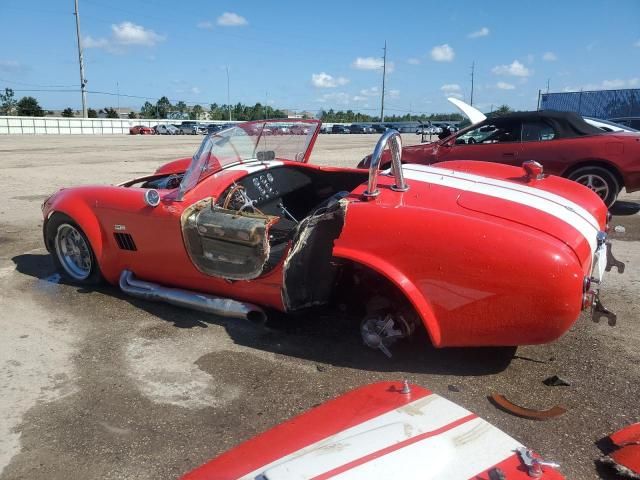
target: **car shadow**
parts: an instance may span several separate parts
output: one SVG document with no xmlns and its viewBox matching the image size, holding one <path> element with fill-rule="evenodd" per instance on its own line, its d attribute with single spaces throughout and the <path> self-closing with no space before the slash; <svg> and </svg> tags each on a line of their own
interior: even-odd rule
<svg viewBox="0 0 640 480">
<path fill-rule="evenodd" d="M 126 295 L 115 286 L 104 285 L 90 288 L 75 286 L 78 293 L 97 292 L 126 301 L 135 307 L 171 324 L 176 328 L 206 328 L 210 325 L 223 326 L 232 340 L 237 344 L 245 347 L 307 360 L 318 363 L 369 371 L 388 372 L 430 373 L 463 376 L 473 376 L 495 374 L 506 369 L 514 357 L 515 347 L 494 348 L 453 348 L 437 349 L 432 346 L 425 332 L 419 331 L 409 340 L 399 342 L 392 347 L 392 358 L 387 358 L 381 351 L 369 349 L 362 343 L 359 333 L 359 320 L 333 310 L 317 309 L 293 315 L 287 315 L 273 311 L 268 311 L 268 320 L 262 325 L 257 325 L 246 320 L 231 319 L 189 310 L 162 303 L 150 302 Z M 55 277 L 55 268 L 49 254 L 23 254 L 12 257 L 18 272 L 45 281 Z M 54 278 L 54 282 L 73 286 L 60 279 Z"/>
<path fill-rule="evenodd" d="M 640 210 L 640 203 L 636 202 L 629 201 L 617 200 L 608 211 L 613 215 L 617 215 L 621 216 L 632 215 L 637 214 Z"/>
</svg>

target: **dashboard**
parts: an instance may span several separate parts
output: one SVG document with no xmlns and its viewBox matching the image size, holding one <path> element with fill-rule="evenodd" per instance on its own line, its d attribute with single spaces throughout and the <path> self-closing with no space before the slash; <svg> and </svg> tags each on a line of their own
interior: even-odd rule
<svg viewBox="0 0 640 480">
<path fill-rule="evenodd" d="M 254 203 L 258 207 L 266 205 L 276 204 L 282 201 L 284 197 L 293 192 L 308 186 L 312 183 L 311 177 L 297 169 L 286 167 L 278 167 L 249 174 L 235 183 L 241 185 L 245 190 L 247 195 Z M 224 198 L 227 192 L 220 197 Z"/>
</svg>

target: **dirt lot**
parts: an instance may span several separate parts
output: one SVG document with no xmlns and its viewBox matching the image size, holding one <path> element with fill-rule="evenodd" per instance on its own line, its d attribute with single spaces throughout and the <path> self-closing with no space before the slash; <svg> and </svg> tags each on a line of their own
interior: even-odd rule
<svg viewBox="0 0 640 480">
<path fill-rule="evenodd" d="M 568 478 L 586 480 L 608 476 L 595 467 L 599 452 L 595 442 L 609 432 L 640 419 L 640 329 L 638 296 L 640 292 L 640 218 L 637 214 L 640 195 L 628 195 L 615 208 L 614 225 L 623 225 L 627 232 L 614 234 L 614 253 L 629 266 L 625 275 L 608 274 L 603 296 L 606 305 L 620 315 L 616 328 L 581 318 L 564 338 L 550 345 L 519 348 L 513 359 L 491 349 L 435 350 L 416 343 L 404 346 L 391 360 L 362 346 L 358 336 L 327 316 L 304 319 L 297 324 L 273 325 L 267 328 L 128 298 L 111 286 L 92 291 L 59 283 L 41 237 L 40 202 L 59 187 L 91 183 L 115 183 L 150 172 L 167 160 L 191 155 L 200 137 L 0 136 L 0 328 L 0 479 L 172 479 L 239 442 L 348 389 L 378 380 L 408 378 L 474 411 L 548 458 L 559 462 Z M 378 136 L 320 136 L 312 162 L 352 166 L 371 150 Z M 548 422 L 526 421 L 498 411 L 486 399 L 493 392 L 500 392 L 516 402 L 541 409 L 561 402 L 569 413 Z M 541 380 L 555 373 L 570 381 L 570 387 L 546 387 Z"/>
</svg>

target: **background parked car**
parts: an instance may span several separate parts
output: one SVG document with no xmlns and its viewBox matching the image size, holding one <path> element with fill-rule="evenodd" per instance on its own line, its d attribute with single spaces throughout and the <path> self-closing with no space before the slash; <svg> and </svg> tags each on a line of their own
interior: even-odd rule
<svg viewBox="0 0 640 480">
<path fill-rule="evenodd" d="M 179 133 L 179 129 L 177 128 L 173 125 L 161 124 L 157 124 L 159 125 L 154 126 L 154 130 L 155 134 L 164 135 L 176 135 Z"/>
<path fill-rule="evenodd" d="M 183 134 L 189 134 L 193 135 L 202 134 L 207 134 L 207 129 L 203 126 L 194 121 L 187 121 L 182 123 L 179 127 L 180 132 Z"/>
<path fill-rule="evenodd" d="M 384 125 L 380 124 L 373 124 L 371 126 L 374 131 L 374 133 L 384 133 L 387 129 L 388 128 Z"/>
<path fill-rule="evenodd" d="M 346 134 L 351 133 L 350 129 L 348 126 L 342 125 L 333 125 L 331 129 L 331 133 L 336 134 Z"/>
<path fill-rule="evenodd" d="M 527 160 L 535 160 L 542 164 L 546 173 L 562 176 L 583 184 L 598 194 L 607 206 L 611 206 L 615 201 L 619 192 L 624 188 L 629 192 L 640 190 L 640 135 L 630 132 L 606 132 L 588 123 L 577 113 L 550 111 L 534 111 L 513 113 L 483 120 L 445 139 L 429 144 L 421 144 L 403 148 L 403 162 L 429 164 L 450 160 L 474 160 L 515 165 L 520 165 Z M 368 167 L 366 158 L 359 166 Z"/>
<path fill-rule="evenodd" d="M 369 126 L 360 124 L 352 124 L 349 128 L 350 133 L 353 134 L 364 134 L 373 133 L 373 129 Z"/>
<path fill-rule="evenodd" d="M 415 132 L 418 135 L 433 135 L 437 133 L 436 128 L 432 125 L 429 123 L 425 124 L 423 124 L 418 126 Z"/>
<path fill-rule="evenodd" d="M 141 125 L 137 125 L 130 128 L 129 131 L 131 135 L 150 135 L 154 134 L 154 130 L 153 128 Z"/>
</svg>

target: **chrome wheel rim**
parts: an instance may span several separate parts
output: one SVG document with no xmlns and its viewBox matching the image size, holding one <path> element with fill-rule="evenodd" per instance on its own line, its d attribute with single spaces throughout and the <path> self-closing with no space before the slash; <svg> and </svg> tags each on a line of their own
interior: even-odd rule
<svg viewBox="0 0 640 480">
<path fill-rule="evenodd" d="M 56 253 L 61 264 L 67 273 L 75 280 L 84 280 L 88 278 L 90 274 L 92 266 L 91 252 L 87 243 L 82 235 L 74 226 L 67 224 L 61 224 L 58 228 L 56 233 L 55 242 Z"/>
<path fill-rule="evenodd" d="M 596 174 L 586 174 L 580 176 L 575 179 L 575 181 L 585 186 L 595 192 L 598 196 L 604 200 L 608 197 L 609 193 L 609 186 L 605 179 L 600 176 Z"/>
</svg>

